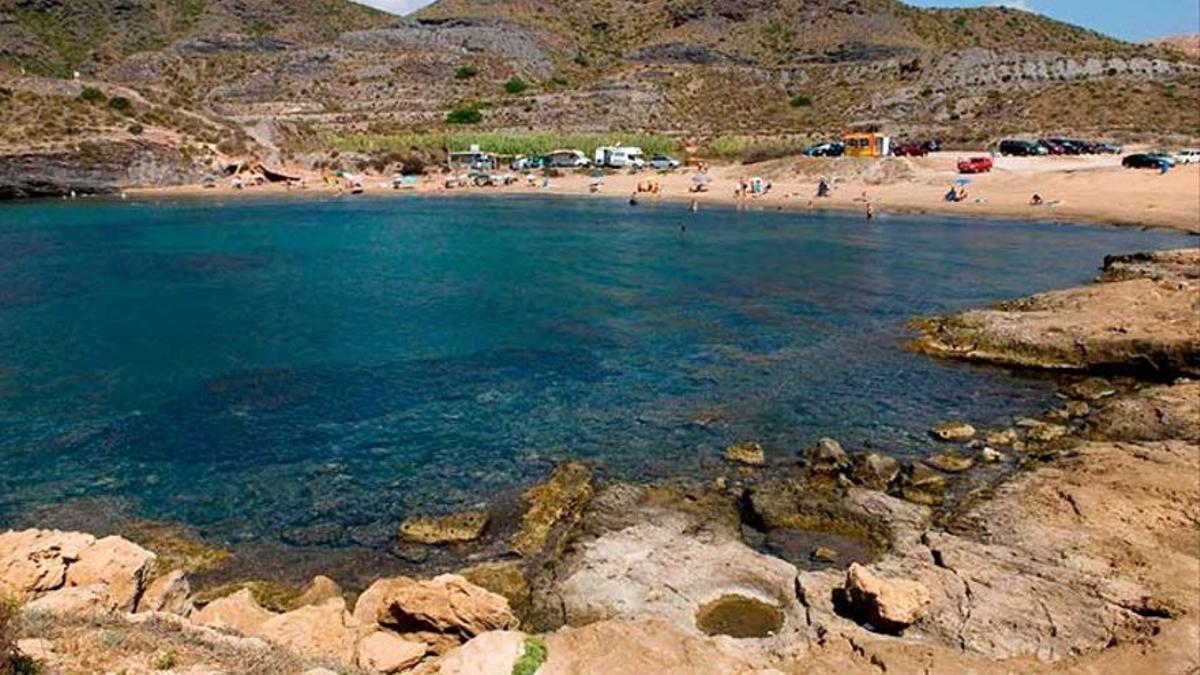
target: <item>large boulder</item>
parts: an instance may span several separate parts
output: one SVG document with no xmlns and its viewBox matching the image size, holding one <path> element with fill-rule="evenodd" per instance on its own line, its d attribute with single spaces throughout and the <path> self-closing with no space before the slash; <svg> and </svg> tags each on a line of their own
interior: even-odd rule
<svg viewBox="0 0 1200 675">
<path fill-rule="evenodd" d="M 114 610 L 125 612 L 133 611 L 154 569 L 156 558 L 154 554 L 135 544 L 116 536 L 112 536 L 97 540 L 79 552 L 79 559 L 67 569 L 67 585 L 80 586 L 100 584 L 105 586 L 109 605 Z"/>
<path fill-rule="evenodd" d="M 351 663 L 355 656 L 356 637 L 351 617 L 342 598 L 334 598 L 318 605 L 310 605 L 282 614 L 273 616 L 259 626 L 254 634 L 264 639 L 287 648 L 304 657 L 318 659 L 332 659 L 339 662 Z"/>
<path fill-rule="evenodd" d="M 191 593 L 190 584 L 184 573 L 178 569 L 167 574 L 158 576 L 149 585 L 138 603 L 137 612 L 167 612 L 185 616 L 189 614 L 192 608 L 190 597 Z"/>
<path fill-rule="evenodd" d="M 447 654 L 439 660 L 429 675 L 511 675 L 514 671 L 514 665 L 524 652 L 527 637 L 524 633 L 516 631 L 492 631 L 478 636 Z"/>
<path fill-rule="evenodd" d="M 195 613 L 193 620 L 198 624 L 220 628 L 230 629 L 248 636 L 259 635 L 259 628 L 277 615 L 261 607 L 249 589 L 242 589 L 228 596 L 214 600 Z"/>
<path fill-rule="evenodd" d="M 467 638 L 489 631 L 517 628 L 519 622 L 504 597 L 481 588 L 456 575 L 442 575 L 429 580 L 419 580 L 403 577 L 384 579 L 376 582 L 360 596 L 354 609 L 354 619 L 364 631 L 381 625 L 399 633 L 431 633 Z"/>
<path fill-rule="evenodd" d="M 920 583 L 903 579 L 884 580 L 859 563 L 852 563 L 848 569 L 842 595 L 843 611 L 851 617 L 884 632 L 898 632 L 919 620 L 931 602 L 930 591 Z"/>
<path fill-rule="evenodd" d="M 94 543 L 95 539 L 92 535 L 45 530 L 26 530 L 0 533 L 0 594 L 11 596 L 23 600 L 63 586 L 66 580 L 67 567 L 78 560 L 82 550 Z"/>
<path fill-rule="evenodd" d="M 68 617 L 87 617 L 108 611 L 108 599 L 106 586 L 100 584 L 94 585 L 64 587 L 42 595 L 36 599 L 25 604 L 22 610 L 32 614 L 44 614 Z"/>
<path fill-rule="evenodd" d="M 88 534 L 47 530 L 26 530 L 0 533 L 0 593 L 16 597 L 20 600 L 32 600 L 47 592 L 69 587 L 99 587 L 103 589 L 102 607 L 116 611 L 133 611 L 156 565 L 154 554 L 120 537 L 107 537 L 99 540 Z"/>
</svg>

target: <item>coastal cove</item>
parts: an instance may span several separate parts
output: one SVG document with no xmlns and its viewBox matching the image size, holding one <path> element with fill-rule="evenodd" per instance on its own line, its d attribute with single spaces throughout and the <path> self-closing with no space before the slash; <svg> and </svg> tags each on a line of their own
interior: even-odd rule
<svg viewBox="0 0 1200 675">
<path fill-rule="evenodd" d="M 297 546 L 388 548 L 403 518 L 476 506 L 533 484 L 563 459 L 587 459 L 614 476 L 639 480 L 714 474 L 728 443 L 762 442 L 770 462 L 789 462 L 797 450 L 826 435 L 851 446 L 922 457 L 934 449 L 925 431 L 944 418 L 966 419 L 984 428 L 1044 409 L 1054 399 L 1055 381 L 906 353 L 906 320 L 1089 281 L 1105 253 L 1188 246 L 1186 235 L 1080 226 L 890 215 L 871 224 L 851 216 L 709 207 L 693 215 L 674 202 L 631 209 L 619 200 L 421 196 L 410 198 L 266 198 L 35 202 L 0 206 L 0 421 L 9 432 L 0 445 L 0 525 L 24 522 L 45 507 L 96 498 L 125 503 L 140 517 L 182 522 L 215 539 L 233 543 L 265 540 Z"/>
</svg>

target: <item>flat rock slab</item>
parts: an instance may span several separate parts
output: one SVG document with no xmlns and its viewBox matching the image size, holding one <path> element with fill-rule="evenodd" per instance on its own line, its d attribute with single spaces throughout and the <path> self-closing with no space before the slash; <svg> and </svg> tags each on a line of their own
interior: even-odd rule
<svg viewBox="0 0 1200 675">
<path fill-rule="evenodd" d="M 1063 370 L 1121 370 L 1153 375 L 1200 375 L 1200 303 L 1200 284 L 1193 280 L 1155 281 L 1144 277 L 1036 295 L 988 309 L 970 311 L 951 316 L 916 321 L 909 325 L 923 334 L 909 344 L 917 351 L 937 356 L 997 363 L 1007 365 Z"/>
</svg>

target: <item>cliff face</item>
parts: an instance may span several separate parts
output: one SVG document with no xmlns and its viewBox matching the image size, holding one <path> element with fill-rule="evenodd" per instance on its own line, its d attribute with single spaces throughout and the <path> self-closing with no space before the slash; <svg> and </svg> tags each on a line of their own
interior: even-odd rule
<svg viewBox="0 0 1200 675">
<path fill-rule="evenodd" d="M 206 168 L 184 157 L 176 148 L 145 141 L 113 141 L 84 144 L 77 149 L 64 148 L 39 152 L 35 151 L 0 156 L 0 199 L 59 196 L 71 193 L 115 193 L 125 188 L 137 186 L 166 186 L 198 183 L 206 174 Z"/>
</svg>

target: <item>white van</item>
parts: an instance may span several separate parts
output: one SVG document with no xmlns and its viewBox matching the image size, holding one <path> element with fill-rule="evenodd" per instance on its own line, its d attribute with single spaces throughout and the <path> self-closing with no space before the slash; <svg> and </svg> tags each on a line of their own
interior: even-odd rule
<svg viewBox="0 0 1200 675">
<path fill-rule="evenodd" d="M 595 166 L 614 168 L 641 168 L 645 166 L 644 154 L 641 148 L 629 146 L 604 146 L 596 148 L 594 159 Z"/>
</svg>

